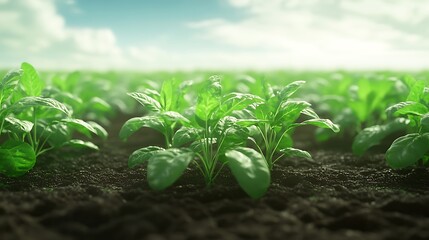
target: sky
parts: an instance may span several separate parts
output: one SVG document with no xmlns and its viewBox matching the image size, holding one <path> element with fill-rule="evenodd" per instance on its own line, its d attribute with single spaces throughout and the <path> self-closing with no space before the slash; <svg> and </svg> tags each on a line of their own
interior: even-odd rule
<svg viewBox="0 0 429 240">
<path fill-rule="evenodd" d="M 65 70 L 85 69 L 100 70 L 142 70 L 249 69 L 297 69 L 301 70 L 364 69 L 381 69 L 414 70 L 429 68 L 429 0 L 215 0 L 123 0 L 119 1 L 93 0 L 0 0 L 0 68 L 16 68 L 22 61 L 28 61 L 40 69 Z"/>
</svg>

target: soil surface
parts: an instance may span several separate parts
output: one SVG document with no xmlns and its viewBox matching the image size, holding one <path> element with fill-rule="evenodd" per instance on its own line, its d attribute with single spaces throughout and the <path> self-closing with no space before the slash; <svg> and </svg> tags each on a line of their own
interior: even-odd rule
<svg viewBox="0 0 429 240">
<path fill-rule="evenodd" d="M 359 159 L 346 151 L 336 150 L 323 150 L 305 142 L 299 143 L 313 154 L 314 162 L 298 159 L 286 159 L 277 165 L 272 174 L 272 186 L 263 198 L 253 201 L 242 191 L 227 170 L 210 190 L 202 185 L 203 179 L 195 169 L 188 169 L 185 174 L 174 186 L 163 192 L 154 192 L 148 188 L 144 168 L 132 169 L 127 168 L 127 158 L 132 151 L 151 143 L 160 144 L 161 140 L 155 133 L 147 130 L 135 136 L 127 143 L 120 142 L 115 137 L 122 120 L 119 125 L 111 129 L 112 137 L 101 145 L 101 152 L 76 153 L 70 150 L 63 150 L 42 156 L 33 170 L 21 178 L 10 178 L 0 177 L 0 239 L 46 240 L 53 239 L 119 239 L 123 240 L 142 239 L 319 239 L 429 239 L 429 171 L 425 169 L 392 170 L 386 167 L 382 154 L 372 154 Z"/>
</svg>

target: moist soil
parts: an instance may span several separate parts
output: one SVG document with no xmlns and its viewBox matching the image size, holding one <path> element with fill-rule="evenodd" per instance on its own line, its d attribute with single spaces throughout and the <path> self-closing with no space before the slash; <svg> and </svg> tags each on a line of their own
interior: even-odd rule
<svg viewBox="0 0 429 240">
<path fill-rule="evenodd" d="M 298 159 L 285 159 L 276 166 L 272 173 L 272 184 L 265 196 L 257 200 L 250 199 L 240 188 L 227 169 L 212 188 L 206 188 L 203 184 L 203 179 L 195 169 L 188 169 L 175 185 L 162 192 L 151 191 L 147 186 L 145 168 L 131 169 L 127 168 L 127 159 L 130 153 L 140 147 L 152 144 L 162 144 L 162 140 L 157 133 L 145 130 L 134 136 L 125 144 L 116 138 L 119 127 L 126 120 L 118 119 L 110 130 L 112 136 L 105 142 L 101 143 L 100 151 L 80 153 L 67 149 L 50 153 L 40 158 L 34 169 L 25 176 L 18 178 L 0 177 L 0 239 L 46 240 L 55 239 L 119 239 L 123 240 L 142 239 L 366 239 L 429 239 L 429 170 L 422 168 L 391 170 L 385 164 L 383 155 L 376 153 L 359 158 L 355 157 L 341 144 L 339 149 L 334 146 L 320 146 L 301 140 L 297 142 L 300 146 L 312 152 L 314 161 Z"/>
</svg>

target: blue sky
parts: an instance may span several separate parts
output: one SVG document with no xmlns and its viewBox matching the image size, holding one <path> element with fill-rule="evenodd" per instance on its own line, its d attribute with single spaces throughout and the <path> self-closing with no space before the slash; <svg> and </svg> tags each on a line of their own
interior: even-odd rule
<svg viewBox="0 0 429 240">
<path fill-rule="evenodd" d="M 429 68 L 429 0 L 410 1 L 406 0 L 213 0 L 126 0 L 119 1 L 86 0 L 0 0 L 0 68 L 18 67 L 20 62 L 27 61 L 42 69 L 84 69 L 181 70 L 204 69 L 396 69 L 416 69 Z"/>
<path fill-rule="evenodd" d="M 211 18 L 226 18 L 232 20 L 238 20 L 243 13 L 229 5 L 226 1 L 184 0 L 139 0 L 117 1 L 93 0 L 77 0 L 69 2 L 65 1 L 59 4 L 59 13 L 63 15 L 70 27 L 85 27 L 90 26 L 94 28 L 109 28 L 119 36 L 118 41 L 118 45 L 133 45 L 162 43 L 164 46 L 174 48 L 178 46 L 202 47 L 205 43 L 195 38 L 193 29 L 188 27 L 187 23 L 194 22 Z"/>
</svg>

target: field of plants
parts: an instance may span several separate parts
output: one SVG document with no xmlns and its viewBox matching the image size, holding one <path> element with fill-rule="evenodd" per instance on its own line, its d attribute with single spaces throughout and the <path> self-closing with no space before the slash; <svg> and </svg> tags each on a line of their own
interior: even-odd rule
<svg viewBox="0 0 429 240">
<path fill-rule="evenodd" d="M 429 239 L 429 73 L 425 72 L 250 72 L 157 72 L 149 73 L 125 72 L 38 72 L 36 64 L 23 63 L 12 71 L 1 71 L 0 94 L 0 239 L 313 239 Z"/>
</svg>

